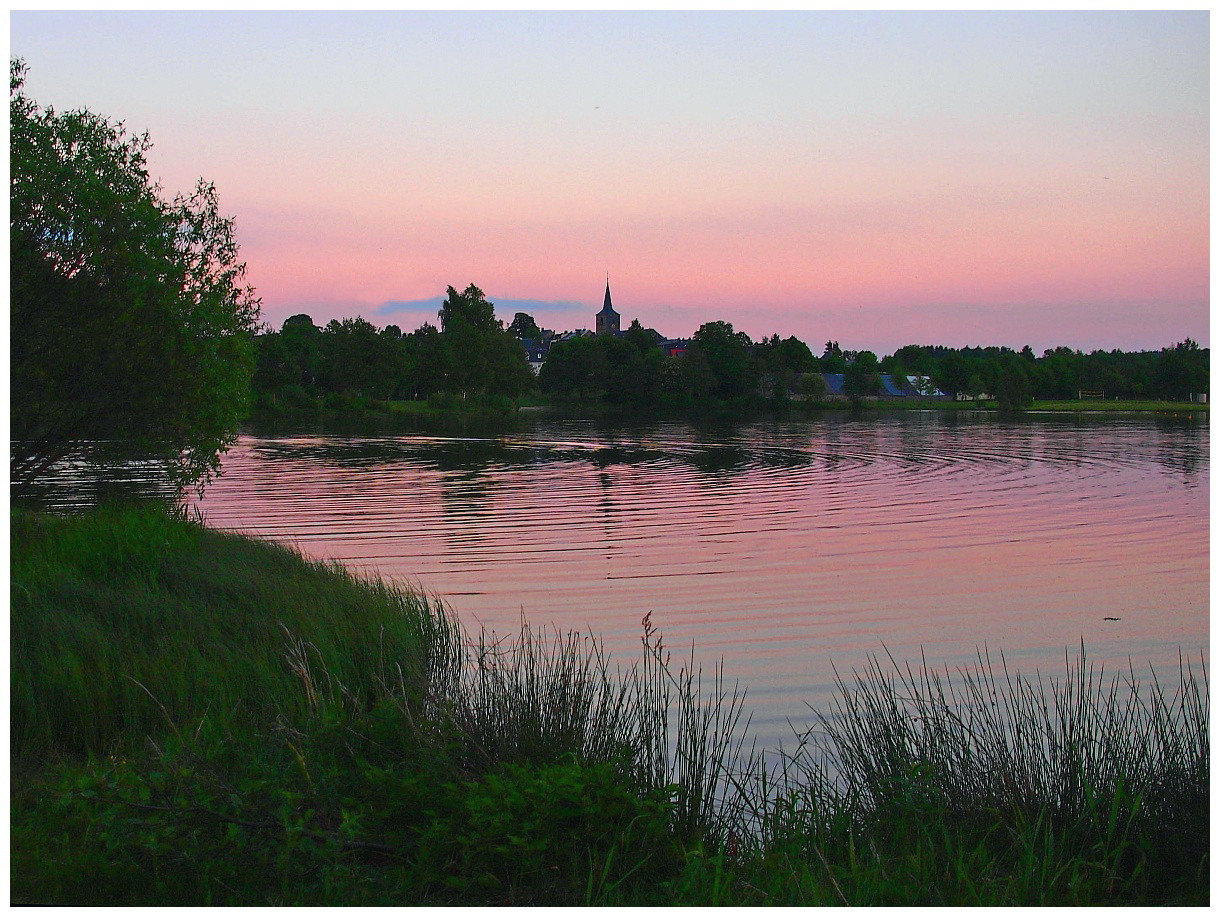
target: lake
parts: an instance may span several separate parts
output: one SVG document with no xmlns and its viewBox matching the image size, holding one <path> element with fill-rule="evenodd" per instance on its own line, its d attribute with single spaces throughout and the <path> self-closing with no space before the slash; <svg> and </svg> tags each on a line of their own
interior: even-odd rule
<svg viewBox="0 0 1220 917">
<path fill-rule="evenodd" d="M 809 707 L 826 710 L 836 668 L 845 674 L 887 651 L 900 661 L 969 666 L 984 647 L 1014 668 L 1058 675 L 1083 642 L 1091 660 L 1175 679 L 1180 655 L 1206 660 L 1209 635 L 1209 438 L 1207 413 L 1184 418 L 1137 415 L 1034 415 L 1010 421 L 992 415 L 919 412 L 856 416 L 837 412 L 812 419 L 695 425 L 678 422 L 610 424 L 536 417 L 501 435 L 244 435 L 224 460 L 224 473 L 198 504 L 209 525 L 288 542 L 307 555 L 419 588 L 443 598 L 468 630 L 514 634 L 522 621 L 597 634 L 623 665 L 637 659 L 645 614 L 676 656 L 694 652 L 707 671 L 722 658 L 726 675 L 746 688 L 752 734 L 762 746 L 792 745 L 793 728 L 811 722 Z"/>
</svg>

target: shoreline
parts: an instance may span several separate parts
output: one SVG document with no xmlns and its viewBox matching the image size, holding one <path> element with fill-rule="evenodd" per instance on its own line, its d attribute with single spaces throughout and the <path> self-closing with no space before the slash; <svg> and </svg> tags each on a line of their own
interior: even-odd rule
<svg viewBox="0 0 1220 917">
<path fill-rule="evenodd" d="M 1016 418 L 1040 415 L 1120 415 L 1124 414 L 1187 417 L 1210 414 L 1209 403 L 1142 401 L 1036 401 L 1021 411 L 1001 411 L 991 402 L 968 402 L 910 398 L 865 400 L 857 405 L 845 400 L 823 401 L 815 404 L 793 401 L 779 405 L 769 401 L 741 403 L 717 403 L 686 406 L 661 405 L 638 407 L 591 401 L 552 401 L 483 409 L 476 407 L 455 409 L 452 405 L 437 405 L 426 402 L 370 402 L 358 408 L 275 413 L 256 412 L 241 423 L 242 432 L 280 428 L 325 427 L 387 428 L 416 425 L 466 428 L 512 424 L 516 419 L 554 416 L 587 419 L 612 418 L 654 420 L 697 420 L 710 417 L 747 420 L 769 416 L 816 418 L 827 413 L 867 415 L 912 412 L 942 412 Z"/>
</svg>

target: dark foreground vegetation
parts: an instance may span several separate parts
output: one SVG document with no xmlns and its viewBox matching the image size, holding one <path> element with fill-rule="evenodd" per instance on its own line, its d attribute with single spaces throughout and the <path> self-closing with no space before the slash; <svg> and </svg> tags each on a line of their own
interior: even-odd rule
<svg viewBox="0 0 1220 917">
<path fill-rule="evenodd" d="M 641 659 L 619 672 L 589 639 L 526 634 L 511 644 L 470 643 L 436 603 L 309 562 L 278 546 L 213 531 L 156 509 L 128 507 L 66 518 L 17 511 L 12 518 L 12 894 L 14 903 L 163 905 L 180 904 L 1203 904 L 1208 902 L 1209 701 L 1205 674 L 1197 665 L 1181 689 L 1146 682 L 1136 693 L 1078 660 L 1054 684 L 1011 678 L 985 658 L 966 682 L 881 663 L 841 684 L 838 703 L 792 756 L 766 761 L 741 753 L 738 697 L 719 679 L 670 661 L 659 634 L 645 622 Z"/>
</svg>

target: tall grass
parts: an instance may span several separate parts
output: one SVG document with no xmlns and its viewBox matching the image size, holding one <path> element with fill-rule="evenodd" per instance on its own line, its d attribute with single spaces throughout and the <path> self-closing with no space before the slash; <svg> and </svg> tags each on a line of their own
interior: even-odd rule
<svg viewBox="0 0 1220 917">
<path fill-rule="evenodd" d="M 998 671 L 989 655 L 979 654 L 979 667 L 952 674 L 926 666 L 882 667 L 876 658 L 849 682 L 841 679 L 831 715 L 818 717 L 826 739 L 822 743 L 841 791 L 850 790 L 855 808 L 876 809 L 894 796 L 894 786 L 908 784 L 914 773 L 947 811 L 1043 812 L 1057 819 L 1074 819 L 1119 798 L 1137 804 L 1143 820 L 1170 822 L 1190 811 L 1207 794 L 1209 705 L 1205 669 L 1200 661 L 1198 675 L 1183 659 L 1175 686 L 1168 694 L 1153 674 L 1142 684 L 1132 669 L 1110 675 L 1089 661 L 1082 645 L 1077 659 L 1065 658 L 1065 676 L 1049 679 L 1010 672 L 1002 655 Z"/>
<path fill-rule="evenodd" d="M 281 716 L 300 718 L 312 702 L 302 687 L 299 668 L 286 664 L 291 639 L 308 645 L 315 660 L 344 691 L 333 698 L 358 709 L 376 702 L 385 680 L 401 670 L 416 679 L 432 668 L 427 656 L 444 643 L 443 614 L 426 599 L 378 583 L 358 580 L 334 565 L 311 563 L 284 547 L 212 531 L 152 506 L 125 506 L 67 518 L 15 511 L 11 519 L 11 745 L 17 767 L 54 754 L 97 754 L 165 732 L 168 722 L 185 729 L 259 727 Z"/>
<path fill-rule="evenodd" d="M 476 773 L 506 764 L 549 763 L 567 758 L 584 763 L 608 763 L 622 766 L 636 785 L 650 792 L 668 788 L 674 795 L 676 828 L 689 836 L 710 832 L 721 833 L 720 807 L 731 763 L 742 753 L 742 692 L 728 688 L 718 666 L 705 693 L 703 670 L 693 660 L 673 666 L 661 638 L 645 618 L 642 657 L 629 667 L 613 667 L 595 637 L 535 630 L 524 625 L 515 640 L 508 642 L 481 635 L 464 658 L 450 657 L 457 673 L 445 680 L 451 691 L 436 709 L 457 740 L 463 764 Z"/>
<path fill-rule="evenodd" d="M 1166 689 L 1153 672 L 1142 682 L 1133 670 L 1111 674 L 1089 662 L 1082 645 L 1077 658 L 1066 657 L 1064 676 L 1022 675 L 980 652 L 977 667 L 951 672 L 872 658 L 864 669 L 838 681 L 835 702 L 777 769 L 757 769 L 740 784 L 740 810 L 751 820 L 764 849 L 801 851 L 839 896 L 845 884 L 857 903 L 884 903 L 888 896 L 886 870 L 898 864 L 903 880 L 923 903 L 1081 903 L 1099 900 L 1142 900 L 1146 895 L 1206 899 L 1206 868 L 1209 852 L 1209 706 L 1206 667 L 1182 662 L 1172 687 Z"/>
</svg>

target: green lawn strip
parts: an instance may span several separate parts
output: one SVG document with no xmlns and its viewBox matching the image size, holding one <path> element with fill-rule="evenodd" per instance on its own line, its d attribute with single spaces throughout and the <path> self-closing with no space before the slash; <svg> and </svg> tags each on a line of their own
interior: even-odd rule
<svg viewBox="0 0 1220 917">
<path fill-rule="evenodd" d="M 1133 412 L 1186 413 L 1209 412 L 1209 403 L 1123 400 L 1090 400 L 1071 401 L 1034 401 L 1026 410 L 1033 411 L 1076 412 Z"/>
</svg>

